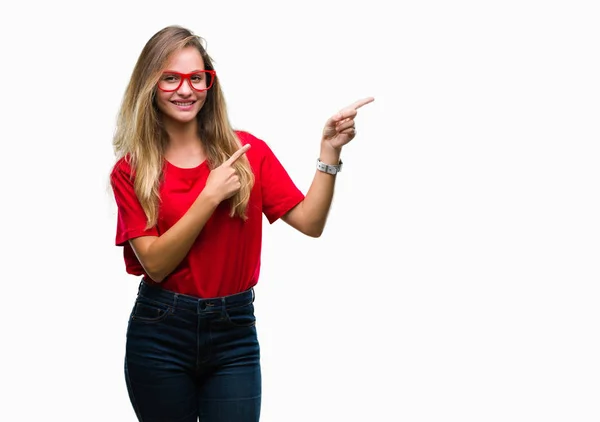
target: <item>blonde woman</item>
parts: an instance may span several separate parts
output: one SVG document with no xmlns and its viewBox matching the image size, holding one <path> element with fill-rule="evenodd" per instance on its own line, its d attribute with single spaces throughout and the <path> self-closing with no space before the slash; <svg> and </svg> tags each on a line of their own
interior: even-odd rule
<svg viewBox="0 0 600 422">
<path fill-rule="evenodd" d="M 250 133 L 233 130 L 228 120 L 226 107 L 218 76 L 200 38 L 184 27 L 171 26 L 158 31 L 145 45 L 134 68 L 122 102 L 113 144 L 117 159 L 111 173 L 111 184 L 118 209 L 116 244 L 123 247 L 126 272 L 141 277 L 139 292 L 132 310 L 127 331 L 125 375 L 131 403 L 140 422 L 161 421 L 250 422 L 259 420 L 261 397 L 260 351 L 255 326 L 253 288 L 260 278 L 262 214 L 272 223 L 280 219 L 307 236 L 318 237 L 323 231 L 332 199 L 336 174 L 341 168 L 340 154 L 342 147 L 354 138 L 356 109 L 374 100 L 368 97 L 335 114 L 325 125 L 315 177 L 306 196 L 299 190 L 267 144 Z"/>
</svg>

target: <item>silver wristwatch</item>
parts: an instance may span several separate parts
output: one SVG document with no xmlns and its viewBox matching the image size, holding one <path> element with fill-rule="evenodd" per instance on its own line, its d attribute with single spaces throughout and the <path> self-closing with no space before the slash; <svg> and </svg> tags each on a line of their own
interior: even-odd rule
<svg viewBox="0 0 600 422">
<path fill-rule="evenodd" d="M 329 165 L 324 163 L 319 160 L 321 159 L 317 159 L 317 170 L 330 174 L 334 175 L 341 171 L 343 162 L 340 160 L 338 165 Z"/>
</svg>

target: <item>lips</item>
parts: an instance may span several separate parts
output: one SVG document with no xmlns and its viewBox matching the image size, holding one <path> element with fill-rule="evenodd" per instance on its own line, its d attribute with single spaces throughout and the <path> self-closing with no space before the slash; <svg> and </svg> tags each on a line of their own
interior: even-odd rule
<svg viewBox="0 0 600 422">
<path fill-rule="evenodd" d="M 170 101 L 174 104 L 180 107 L 188 107 L 194 104 L 197 101 Z"/>
</svg>

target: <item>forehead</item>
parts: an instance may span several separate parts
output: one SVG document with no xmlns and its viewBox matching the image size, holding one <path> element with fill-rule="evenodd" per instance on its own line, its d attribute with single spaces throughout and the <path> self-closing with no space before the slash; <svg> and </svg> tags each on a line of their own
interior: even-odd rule
<svg viewBox="0 0 600 422">
<path fill-rule="evenodd" d="M 167 69 L 184 73 L 190 72 L 196 70 L 204 70 L 204 63 L 200 53 L 194 46 L 184 47 L 183 49 L 172 54 L 169 58 L 166 64 L 166 69 Z"/>
</svg>

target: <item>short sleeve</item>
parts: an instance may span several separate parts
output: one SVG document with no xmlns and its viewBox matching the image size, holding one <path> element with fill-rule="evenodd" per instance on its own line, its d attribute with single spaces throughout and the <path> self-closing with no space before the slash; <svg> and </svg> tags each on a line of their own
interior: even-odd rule
<svg viewBox="0 0 600 422">
<path fill-rule="evenodd" d="M 294 183 L 286 170 L 267 144 L 263 142 L 264 154 L 260 169 L 263 212 L 271 224 L 280 218 L 303 200 L 305 196 Z"/>
<path fill-rule="evenodd" d="M 146 216 L 134 190 L 133 181 L 130 176 L 131 171 L 128 165 L 122 160 L 116 164 L 111 173 L 110 179 L 118 211 L 116 237 L 116 246 L 126 246 L 127 240 L 142 236 L 158 236 L 158 231 L 156 227 L 146 230 Z"/>
</svg>

